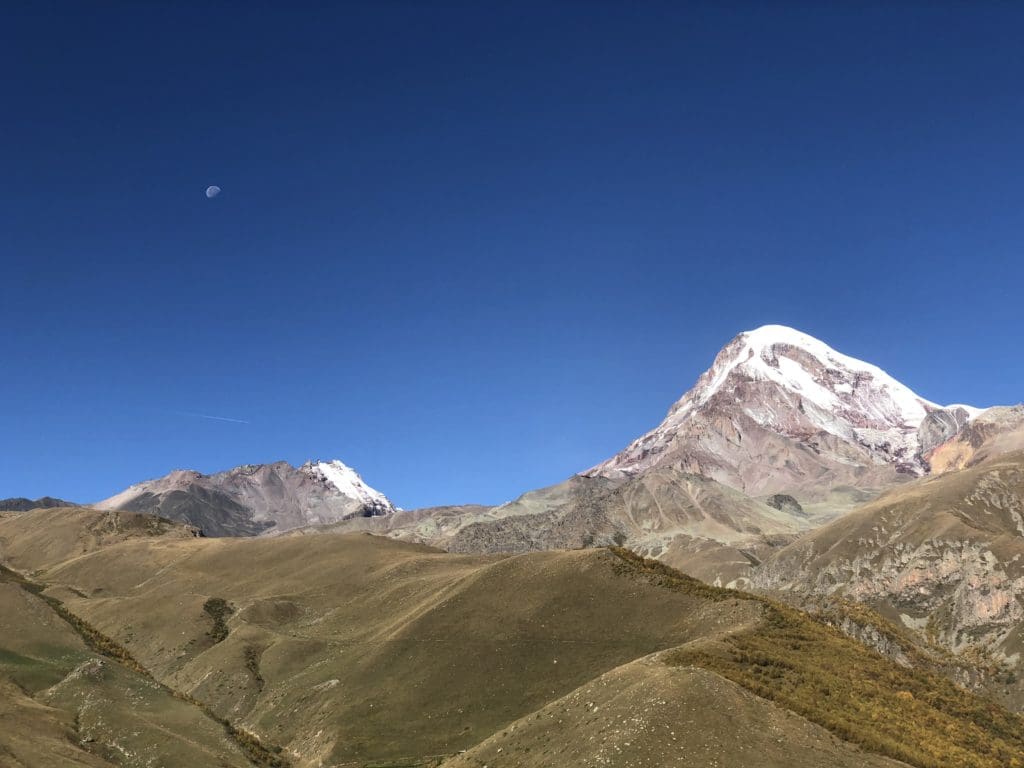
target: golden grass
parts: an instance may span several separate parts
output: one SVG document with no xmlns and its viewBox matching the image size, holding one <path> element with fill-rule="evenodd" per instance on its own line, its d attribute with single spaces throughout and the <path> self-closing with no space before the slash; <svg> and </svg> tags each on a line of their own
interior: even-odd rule
<svg viewBox="0 0 1024 768">
<path fill-rule="evenodd" d="M 275 746 L 265 746 L 257 736 L 234 725 L 228 720 L 211 711 L 209 707 L 188 694 L 172 689 L 156 680 L 150 672 L 134 658 L 127 649 L 66 608 L 60 600 L 44 593 L 45 586 L 32 581 L 22 574 L 0 565 L 0 580 L 11 582 L 36 595 L 48 604 L 56 614 L 74 629 L 92 651 L 115 661 L 135 673 L 155 683 L 176 698 L 194 705 L 208 717 L 221 725 L 227 734 L 238 746 L 252 764 L 261 768 L 288 768 L 290 762 L 281 755 L 282 750 Z M 222 600 L 215 605 L 215 611 L 206 610 L 217 620 L 223 621 L 223 615 L 230 615 L 232 609 Z"/>
<path fill-rule="evenodd" d="M 754 628 L 666 653 L 665 659 L 668 664 L 700 667 L 717 673 L 764 698 L 774 701 L 869 751 L 922 768 L 1021 768 L 1024 764 L 1024 719 L 961 688 L 923 667 L 905 668 L 843 634 L 825 621 L 766 598 L 710 587 L 655 561 L 646 560 L 630 552 L 616 548 L 615 552 L 631 572 L 644 575 L 660 586 L 719 600 L 738 599 L 759 601 L 763 605 L 764 619 Z"/>
</svg>

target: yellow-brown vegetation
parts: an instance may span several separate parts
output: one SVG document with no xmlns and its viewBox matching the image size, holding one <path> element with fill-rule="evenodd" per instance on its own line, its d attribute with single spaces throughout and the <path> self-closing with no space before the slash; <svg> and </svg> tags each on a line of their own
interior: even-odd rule
<svg viewBox="0 0 1024 768">
<path fill-rule="evenodd" d="M 614 550 L 628 568 L 666 588 L 693 593 L 715 600 L 757 600 L 764 606 L 764 619 L 752 628 L 725 635 L 705 643 L 689 644 L 664 655 L 667 663 L 711 670 L 763 697 L 780 704 L 865 749 L 922 768 L 1019 768 L 1024 765 L 1024 719 L 988 701 L 973 695 L 927 669 L 902 666 L 846 636 L 827 622 L 772 600 L 708 586 L 655 561 L 647 560 L 623 549 Z"/>
</svg>

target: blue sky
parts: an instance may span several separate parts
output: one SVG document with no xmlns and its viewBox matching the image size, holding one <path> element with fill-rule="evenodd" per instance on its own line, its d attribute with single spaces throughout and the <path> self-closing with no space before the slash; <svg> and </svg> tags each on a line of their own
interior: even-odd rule
<svg viewBox="0 0 1024 768">
<path fill-rule="evenodd" d="M 88 502 L 179 466 L 213 471 L 248 462 L 340 457 L 401 505 L 503 501 L 601 461 L 657 422 L 736 332 L 770 322 L 792 325 L 885 368 L 930 400 L 988 405 L 1022 400 L 1024 126 L 1024 7 L 1009 3 L 551 3 L 35 3 L 7 7 L 0 36 L 3 118 L 0 122 L 0 254 L 3 326 L 0 335 L 0 496 L 51 494 Z M 202 193 L 212 183 L 224 189 L 213 201 Z"/>
</svg>

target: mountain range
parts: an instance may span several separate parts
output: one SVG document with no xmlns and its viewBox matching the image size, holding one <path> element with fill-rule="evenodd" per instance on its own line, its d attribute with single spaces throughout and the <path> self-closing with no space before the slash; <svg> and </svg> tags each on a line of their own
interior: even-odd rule
<svg viewBox="0 0 1024 768">
<path fill-rule="evenodd" d="M 58 500 L 11 500 L 0 520 L 0 716 L 34 737 L 0 736 L 0 765 L 111 765 L 480 766 L 621 765 L 1024 767 L 1024 485 L 1024 408 L 933 404 L 883 371 L 792 328 L 767 326 L 737 335 L 655 427 L 597 466 L 498 506 L 459 505 L 401 511 L 339 460 L 245 465 L 211 475 L 184 469 L 135 485 L 99 503 L 74 508 Z"/>
<path fill-rule="evenodd" d="M 381 520 L 344 522 L 339 528 L 369 530 L 462 552 L 515 552 L 625 542 L 636 551 L 656 558 L 688 553 L 705 541 L 749 549 L 762 547 L 765 540 L 779 542 L 819 526 L 891 489 L 1018 446 L 1019 409 L 982 409 L 965 405 L 941 406 L 924 399 L 875 366 L 847 357 L 804 333 L 781 326 L 766 326 L 737 336 L 720 351 L 712 365 L 670 409 L 662 423 L 607 460 L 556 485 L 527 493 L 511 502 L 492 508 L 448 507 L 428 513 L 405 514 Z"/>
<path fill-rule="evenodd" d="M 35 499 L 31 499 L 24 497 L 15 497 L 4 499 L 0 499 L 0 511 L 22 512 L 36 509 L 78 506 L 72 502 L 48 496 Z"/>
<path fill-rule="evenodd" d="M 923 398 L 877 367 L 845 355 L 805 333 L 771 324 L 734 337 L 655 428 L 630 443 L 620 453 L 553 486 L 532 491 L 498 507 L 471 505 L 400 511 L 340 461 L 246 466 L 208 476 L 186 470 L 139 484 L 94 506 L 101 509 L 147 512 L 194 526 L 209 536 L 363 531 L 465 554 L 511 553 L 621 545 L 719 585 L 808 595 L 839 594 L 865 598 L 891 618 L 916 628 L 930 627 L 952 650 L 983 637 L 999 658 L 1015 658 L 1019 644 L 1012 632 L 1020 610 L 1016 544 L 989 547 L 1004 531 L 1013 538 L 1020 505 L 1008 466 L 1024 448 L 1024 406 L 983 409 L 961 404 L 942 406 Z M 960 516 L 955 536 L 934 538 L 951 527 L 945 522 L 952 487 L 956 503 L 989 505 L 986 528 L 976 516 Z M 934 569 L 929 588 L 951 596 L 925 600 L 904 594 Z M 887 537 L 879 536 L 894 509 L 917 523 Z M 962 484 L 975 475 L 1001 489 L 995 496 L 968 492 Z M 1000 606 L 999 610 L 963 596 L 980 587 Z M 970 550 L 971 568 L 951 568 L 952 559 L 969 557 L 964 542 L 984 539 Z M 854 537 L 849 527 L 859 520 L 864 530 Z M 1002 468 L 995 476 L 986 468 L 994 461 Z M 874 576 L 862 573 L 868 561 Z M 817 549 L 832 541 L 824 556 Z"/>
<path fill-rule="evenodd" d="M 658 556 L 680 535 L 733 543 L 764 535 L 799 533 L 893 486 L 964 461 L 964 449 L 987 435 L 981 409 L 964 405 L 941 406 L 924 399 L 875 366 L 841 354 L 811 336 L 783 326 L 766 326 L 737 335 L 716 357 L 712 365 L 670 410 L 662 423 L 607 460 L 555 486 L 530 492 L 500 507 L 454 507 L 397 514 L 394 505 L 341 462 L 309 462 L 297 468 L 283 462 L 244 466 L 211 475 L 185 470 L 136 485 L 95 505 L 99 508 L 151 512 L 197 526 L 208 536 L 273 534 L 311 526 L 332 526 L 354 518 L 390 518 L 352 525 L 460 551 L 522 551 L 581 545 L 624 537 L 640 551 Z"/>
</svg>

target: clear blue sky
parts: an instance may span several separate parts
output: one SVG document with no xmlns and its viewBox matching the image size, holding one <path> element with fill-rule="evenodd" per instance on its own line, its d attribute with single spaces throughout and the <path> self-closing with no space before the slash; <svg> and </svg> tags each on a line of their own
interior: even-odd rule
<svg viewBox="0 0 1024 768">
<path fill-rule="evenodd" d="M 87 502 L 181 466 L 213 471 L 248 462 L 340 457 L 402 506 L 505 500 L 603 460 L 654 424 L 736 332 L 767 323 L 790 324 L 885 368 L 929 399 L 984 404 L 1019 402 L 1024 392 L 1024 88 L 1024 6 L 1017 3 L 657 3 L 483 3 L 31 2 L 8 3 L 0 30 L 0 243 L 2 314 L 0 342 L 0 496 L 50 494 Z M 224 191 L 212 201 L 202 193 L 212 183 Z"/>
</svg>

